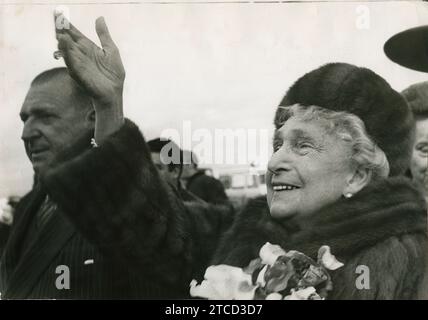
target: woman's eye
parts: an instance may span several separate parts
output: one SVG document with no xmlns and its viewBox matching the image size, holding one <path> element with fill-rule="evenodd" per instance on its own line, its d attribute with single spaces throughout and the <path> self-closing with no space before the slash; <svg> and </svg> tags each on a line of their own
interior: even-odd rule
<svg viewBox="0 0 428 320">
<path fill-rule="evenodd" d="M 282 144 L 283 143 L 277 142 L 276 143 L 275 142 L 273 146 L 274 152 L 276 152 L 281 148 Z"/>
<path fill-rule="evenodd" d="M 311 143 L 305 142 L 299 142 L 301 143 L 297 143 L 296 146 L 297 152 L 302 155 L 305 155 L 309 153 L 314 147 Z"/>
<path fill-rule="evenodd" d="M 307 142 L 300 142 L 302 143 L 298 143 L 297 147 L 300 149 L 311 149 L 315 147 L 311 144 Z"/>
</svg>

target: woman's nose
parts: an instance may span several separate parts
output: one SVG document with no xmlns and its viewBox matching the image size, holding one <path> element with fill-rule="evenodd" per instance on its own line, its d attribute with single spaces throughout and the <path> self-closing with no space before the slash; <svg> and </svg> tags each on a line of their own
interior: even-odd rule
<svg viewBox="0 0 428 320">
<path fill-rule="evenodd" d="M 279 150 L 272 154 L 271 158 L 268 163 L 268 170 L 273 173 L 277 173 L 279 171 L 290 171 L 293 162 L 292 155 L 290 151 L 283 147 L 282 146 Z"/>
</svg>

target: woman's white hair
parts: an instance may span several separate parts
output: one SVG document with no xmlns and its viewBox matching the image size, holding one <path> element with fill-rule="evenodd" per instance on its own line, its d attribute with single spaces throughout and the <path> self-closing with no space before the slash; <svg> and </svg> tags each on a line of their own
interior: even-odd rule
<svg viewBox="0 0 428 320">
<path fill-rule="evenodd" d="M 352 161 L 357 165 L 369 169 L 372 173 L 372 180 L 387 177 L 390 170 L 388 161 L 384 152 L 377 145 L 367 133 L 364 123 L 359 117 L 351 113 L 340 111 L 340 112 L 316 106 L 304 106 L 297 104 L 288 107 L 280 106 L 279 108 L 283 109 L 281 116 L 280 123 L 285 123 L 290 117 L 295 117 L 302 121 L 324 120 L 323 124 L 328 134 L 335 134 L 340 138 L 350 144 Z"/>
</svg>

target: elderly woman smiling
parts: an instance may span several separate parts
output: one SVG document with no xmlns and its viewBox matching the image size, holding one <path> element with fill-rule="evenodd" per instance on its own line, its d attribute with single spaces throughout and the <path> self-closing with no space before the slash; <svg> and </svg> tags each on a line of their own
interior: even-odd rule
<svg viewBox="0 0 428 320">
<path fill-rule="evenodd" d="M 280 107 L 285 110 L 283 117 L 284 124 L 276 131 L 274 141 L 274 152 L 268 166 L 268 200 L 271 216 L 275 218 L 291 217 L 295 215 L 306 216 L 342 197 L 350 198 L 364 187 L 373 179 L 386 178 L 389 173 L 389 166 L 385 154 L 371 139 L 367 134 L 363 123 L 357 116 L 344 112 L 337 112 L 314 106 L 306 107 L 298 105 L 294 105 L 290 107 Z"/>
<path fill-rule="evenodd" d="M 223 263 L 241 267 L 245 266 L 256 256 L 260 247 L 267 241 L 277 244 L 286 249 L 295 249 L 316 258 L 318 248 L 323 245 L 331 245 L 332 252 L 346 265 L 333 274 L 334 289 L 329 298 L 336 299 L 414 299 L 419 297 L 418 288 L 424 274 L 427 238 L 426 233 L 426 219 L 424 198 L 419 189 L 403 175 L 410 164 L 414 123 L 410 110 L 404 99 L 379 76 L 370 70 L 342 63 L 335 63 L 323 66 L 301 77 L 288 91 L 277 110 L 274 121 L 276 128 L 273 144 L 274 151 L 268 165 L 267 180 L 268 189 L 266 206 L 265 199 L 255 199 L 239 214 L 219 245 L 213 264 Z"/>
</svg>

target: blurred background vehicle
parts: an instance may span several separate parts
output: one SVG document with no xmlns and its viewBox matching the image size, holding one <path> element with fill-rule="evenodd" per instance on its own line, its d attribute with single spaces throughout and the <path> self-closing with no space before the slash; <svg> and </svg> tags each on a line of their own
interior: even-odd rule
<svg viewBox="0 0 428 320">
<path fill-rule="evenodd" d="M 226 193 L 236 210 L 240 209 L 246 204 L 249 199 L 266 195 L 266 186 L 265 173 L 267 169 L 252 165 L 248 166 L 217 169 L 218 178 L 224 185 Z"/>
</svg>

